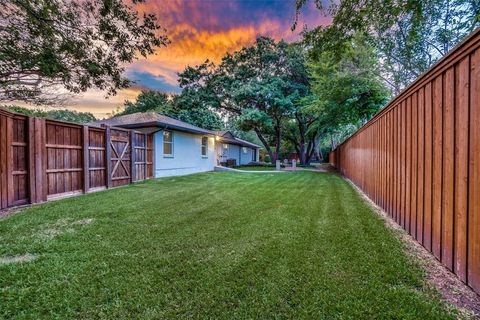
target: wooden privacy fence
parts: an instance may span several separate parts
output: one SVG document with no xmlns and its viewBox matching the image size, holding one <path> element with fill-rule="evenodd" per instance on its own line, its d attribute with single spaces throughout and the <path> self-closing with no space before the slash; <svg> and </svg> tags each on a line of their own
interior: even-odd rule
<svg viewBox="0 0 480 320">
<path fill-rule="evenodd" d="M 153 135 L 119 128 L 87 126 L 21 115 L 0 110 L 0 209 L 15 206 L 46 201 L 51 199 L 124 185 L 149 178 L 153 176 Z"/>
<path fill-rule="evenodd" d="M 480 294 L 480 30 L 478 30 L 417 80 L 357 132 L 330 154 L 330 162 L 359 187 L 377 204 L 449 269 Z"/>
</svg>

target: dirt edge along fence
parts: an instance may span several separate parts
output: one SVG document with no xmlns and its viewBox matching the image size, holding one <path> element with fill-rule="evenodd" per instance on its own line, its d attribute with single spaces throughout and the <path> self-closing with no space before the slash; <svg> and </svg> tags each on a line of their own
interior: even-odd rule
<svg viewBox="0 0 480 320">
<path fill-rule="evenodd" d="M 330 163 L 359 187 L 394 220 L 464 282 L 480 294 L 480 29 L 477 30 L 394 99 L 370 121 L 347 140 L 330 153 Z"/>
<path fill-rule="evenodd" d="M 147 179 L 153 176 L 153 135 L 131 130 L 113 127 L 96 127 L 21 115 L 0 109 L 0 209 L 45 201 L 57 198 L 101 190 Z"/>
</svg>

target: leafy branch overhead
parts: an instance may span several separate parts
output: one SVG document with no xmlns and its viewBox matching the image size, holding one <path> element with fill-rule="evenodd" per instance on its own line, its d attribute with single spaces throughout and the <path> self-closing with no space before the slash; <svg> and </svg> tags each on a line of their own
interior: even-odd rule
<svg viewBox="0 0 480 320">
<path fill-rule="evenodd" d="M 132 83 L 123 74 L 125 66 L 140 56 L 145 56 L 154 53 L 155 48 L 167 45 L 169 41 L 164 30 L 158 23 L 155 14 L 138 12 L 135 7 L 144 0 L 135 0 L 128 4 L 121 0 L 11 0 L 0 2 L 0 102 L 18 100 L 38 104 L 56 104 L 69 94 L 81 93 L 90 88 L 106 91 L 107 95 L 113 95 L 120 89 L 127 87 Z"/>
<path fill-rule="evenodd" d="M 296 0 L 297 13 L 308 3 L 314 3 L 320 11 L 333 17 L 332 24 L 326 27 L 319 27 L 304 34 L 304 39 L 312 49 L 309 54 L 314 58 L 324 51 L 330 51 L 341 52 L 344 48 L 344 44 L 357 34 L 361 33 L 366 36 L 379 55 L 378 64 L 380 68 L 378 74 L 390 88 L 394 94 L 398 94 L 405 87 L 419 76 L 475 29 L 480 26 L 480 2 L 476 0 L 427 0 L 423 1 L 413 0 L 388 1 L 378 0 L 344 0 L 340 1 L 304 0 Z"/>
</svg>

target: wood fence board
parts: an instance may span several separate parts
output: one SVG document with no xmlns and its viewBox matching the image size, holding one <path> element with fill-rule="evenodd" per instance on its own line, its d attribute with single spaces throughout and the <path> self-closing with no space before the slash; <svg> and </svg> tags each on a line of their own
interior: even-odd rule
<svg viewBox="0 0 480 320">
<path fill-rule="evenodd" d="M 395 119 L 396 123 L 396 147 L 397 145 L 395 158 L 396 160 L 396 177 L 397 183 L 396 181 L 395 202 L 395 220 L 399 225 L 401 224 L 400 219 L 400 195 L 402 183 L 401 180 L 401 170 L 400 166 L 401 158 L 401 132 L 400 128 L 401 122 L 401 109 L 400 105 L 395 109 L 396 117 Z"/>
<path fill-rule="evenodd" d="M 454 270 L 462 281 L 466 281 L 467 247 L 467 227 L 468 205 L 468 153 L 469 109 L 469 59 L 467 56 L 455 69 L 455 171 L 455 184 L 454 189 L 455 193 L 454 197 L 455 209 L 455 219 L 454 223 L 455 227 L 454 263 Z"/>
<path fill-rule="evenodd" d="M 425 187 L 424 182 L 425 171 L 424 166 L 424 158 L 425 148 L 424 150 L 425 134 L 424 128 L 425 120 L 425 111 L 424 107 L 425 101 L 425 92 L 423 87 L 419 89 L 418 99 L 417 126 L 417 232 L 416 230 L 417 240 L 421 243 L 423 243 L 424 219 L 424 191 Z"/>
<path fill-rule="evenodd" d="M 389 170 L 390 174 L 389 193 L 389 209 L 390 215 L 393 219 L 393 206 L 394 198 L 393 196 L 396 183 L 396 180 L 394 176 L 394 152 L 396 145 L 395 147 L 394 139 L 395 135 L 394 134 L 394 113 L 389 111 L 388 116 L 389 114 L 390 131 L 389 129 L 390 135 L 389 137 L 393 143 L 389 143 L 390 163 L 389 161 L 390 166 Z"/>
<path fill-rule="evenodd" d="M 83 143 L 83 176 L 83 192 L 87 193 L 90 187 L 90 162 L 89 145 L 90 139 L 89 134 L 89 130 L 88 126 L 83 126 L 82 139 L 83 139 L 82 143 Z"/>
<path fill-rule="evenodd" d="M 424 156 L 424 166 L 425 170 L 424 181 L 424 233 L 423 244 L 426 249 L 430 251 L 432 250 L 432 176 L 433 146 L 432 121 L 432 84 L 428 83 L 425 88 L 425 121 L 424 125 L 425 133 L 425 140 L 424 145 L 425 149 Z"/>
<path fill-rule="evenodd" d="M 7 196 L 8 188 L 7 165 L 7 152 L 8 144 L 6 131 L 7 125 L 7 116 L 3 114 L 0 114 L 0 208 L 4 208 L 8 207 L 8 194 Z"/>
<path fill-rule="evenodd" d="M 417 191 L 418 186 L 417 182 L 418 170 L 418 158 L 417 154 L 418 134 L 417 130 L 418 128 L 418 92 L 414 92 L 412 95 L 412 105 L 411 144 L 411 192 L 410 215 L 411 219 L 410 224 L 410 234 L 417 240 Z"/>
<path fill-rule="evenodd" d="M 405 146 L 406 150 L 405 167 L 405 230 L 410 234 L 411 220 L 411 172 L 412 162 L 411 155 L 412 145 L 411 141 L 412 137 L 411 133 L 412 127 L 412 96 L 408 96 L 406 104 L 406 113 L 405 124 L 406 134 L 405 132 L 406 139 Z"/>
<path fill-rule="evenodd" d="M 433 152 L 432 187 L 432 247 L 435 257 L 440 260 L 441 258 L 441 233 L 442 219 L 441 215 L 442 205 L 442 161 L 443 157 L 442 134 L 443 123 L 442 122 L 443 106 L 442 99 L 443 75 L 440 75 L 434 80 L 433 85 L 432 125 L 433 131 Z"/>
<path fill-rule="evenodd" d="M 471 56 L 470 67 L 470 115 L 469 152 L 469 202 L 468 231 L 469 238 L 468 251 L 468 282 L 470 286 L 478 292 L 480 292 L 480 124 L 480 49 L 474 52 Z"/>
<path fill-rule="evenodd" d="M 400 214 L 401 216 L 400 223 L 405 230 L 406 223 L 406 184 L 406 178 L 407 146 L 407 136 L 406 132 L 407 126 L 406 127 L 407 106 L 406 101 L 402 101 L 401 111 L 402 115 L 401 116 L 401 159 L 400 163 L 401 167 L 401 185 L 402 183 L 400 194 L 401 203 L 400 206 Z"/>
<path fill-rule="evenodd" d="M 443 126 L 442 130 L 443 134 L 443 155 L 442 199 L 442 234 L 441 236 L 442 262 L 449 270 L 453 270 L 453 240 L 454 222 L 453 218 L 454 210 L 454 160 L 455 152 L 454 148 L 455 144 L 454 129 L 455 124 L 454 119 L 454 68 L 450 68 L 445 73 L 443 87 L 446 90 L 443 90 Z M 452 88 L 452 90 L 447 90 L 447 88 Z"/>
</svg>

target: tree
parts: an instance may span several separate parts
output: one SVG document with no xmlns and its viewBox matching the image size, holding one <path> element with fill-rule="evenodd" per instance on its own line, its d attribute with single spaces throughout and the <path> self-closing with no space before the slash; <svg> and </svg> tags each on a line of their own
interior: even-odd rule
<svg viewBox="0 0 480 320">
<path fill-rule="evenodd" d="M 230 117 L 225 121 L 225 126 L 223 130 L 228 131 L 229 131 L 236 137 L 253 143 L 259 145 L 263 144 L 262 143 L 259 139 L 255 132 L 253 130 L 245 131 L 240 128 L 238 124 L 238 118 L 234 117 Z"/>
<path fill-rule="evenodd" d="M 173 99 L 167 94 L 162 92 L 150 90 L 144 90 L 137 96 L 135 101 L 131 101 L 127 100 L 124 103 L 124 107 L 123 111 L 115 113 L 115 116 L 120 116 L 140 112 L 144 112 L 155 111 L 160 113 L 169 114 L 173 113 L 173 106 L 171 100 Z"/>
<path fill-rule="evenodd" d="M 84 92 L 91 87 L 106 91 L 108 95 L 113 95 L 118 90 L 129 86 L 131 82 L 124 75 L 124 66 L 140 56 L 146 56 L 153 53 L 156 47 L 167 45 L 168 41 L 164 30 L 158 25 L 156 16 L 152 14 L 139 14 L 133 7 L 144 0 L 134 0 L 130 6 L 121 0 L 9 0 L 0 2 L 0 102 L 19 100 L 36 104 L 57 104 L 63 100 L 67 94 L 74 94 Z"/>
<path fill-rule="evenodd" d="M 480 2 L 476 0 L 428 0 L 424 1 L 410 0 L 393 1 L 371 0 L 343 0 L 338 4 L 334 1 L 327 2 L 319 0 L 310 0 L 315 2 L 318 8 L 323 12 L 333 16 L 333 24 L 328 27 L 320 27 L 306 34 L 305 38 L 314 49 L 313 54 L 334 48 L 341 51 L 344 43 L 360 32 L 368 36 L 379 55 L 380 75 L 392 90 L 395 95 L 417 78 L 455 45 L 480 25 Z M 308 0 L 297 0 L 297 9 L 301 8 Z"/>
<path fill-rule="evenodd" d="M 172 102 L 173 106 L 173 113 L 178 119 L 205 129 L 214 130 L 222 130 L 224 127 L 224 123 L 219 114 L 213 109 L 202 103 L 201 97 L 187 90 L 174 98 Z"/>
<path fill-rule="evenodd" d="M 303 59 L 294 48 L 283 41 L 277 42 L 269 38 L 261 37 L 251 46 L 243 48 L 236 52 L 226 55 L 218 66 L 208 61 L 196 67 L 187 67 L 179 76 L 180 86 L 189 92 L 193 92 L 200 97 L 203 103 L 229 117 L 233 117 L 238 120 L 238 127 L 245 131 L 254 131 L 268 152 L 272 161 L 276 160 L 281 148 L 283 122 L 292 115 L 295 109 L 295 102 L 308 92 L 308 84 L 299 72 L 298 66 L 303 66 L 303 62 L 297 59 Z"/>
<path fill-rule="evenodd" d="M 294 117 L 285 122 L 284 137 L 293 147 L 300 160 L 300 164 L 305 165 L 309 164 L 313 157 L 316 150 L 317 150 L 319 130 L 317 128 L 317 123 L 319 120 L 319 114 L 315 109 L 311 107 L 313 96 L 309 96 L 297 103 L 294 113 L 293 112 Z"/>
<path fill-rule="evenodd" d="M 96 120 L 95 116 L 91 113 L 87 112 L 80 112 L 71 110 L 63 109 L 50 109 L 46 110 L 40 109 L 31 109 L 18 106 L 12 105 L 10 106 L 1 106 L 5 109 L 9 111 L 24 114 L 29 116 L 33 116 L 47 118 L 55 120 L 72 122 L 79 123 L 86 123 L 91 122 Z"/>
<path fill-rule="evenodd" d="M 311 89 L 313 96 L 305 101 L 307 112 L 318 114 L 318 121 L 310 128 L 324 135 L 345 137 L 341 130 L 348 130 L 349 134 L 352 124 L 357 129 L 366 122 L 388 102 L 389 93 L 384 83 L 378 75 L 377 59 L 375 52 L 363 35 L 357 34 L 349 42 L 344 44 L 342 55 L 338 56 L 336 51 L 325 51 L 315 60 L 308 63 L 311 74 Z M 336 144 L 332 140 L 332 145 Z"/>
<path fill-rule="evenodd" d="M 139 112 L 157 112 L 206 129 L 219 130 L 223 128 L 223 123 L 218 114 L 198 103 L 197 98 L 185 92 L 178 96 L 174 96 L 161 92 L 150 90 L 140 92 L 135 101 L 125 101 L 125 107 L 123 111 L 115 113 L 114 117 Z"/>
</svg>

